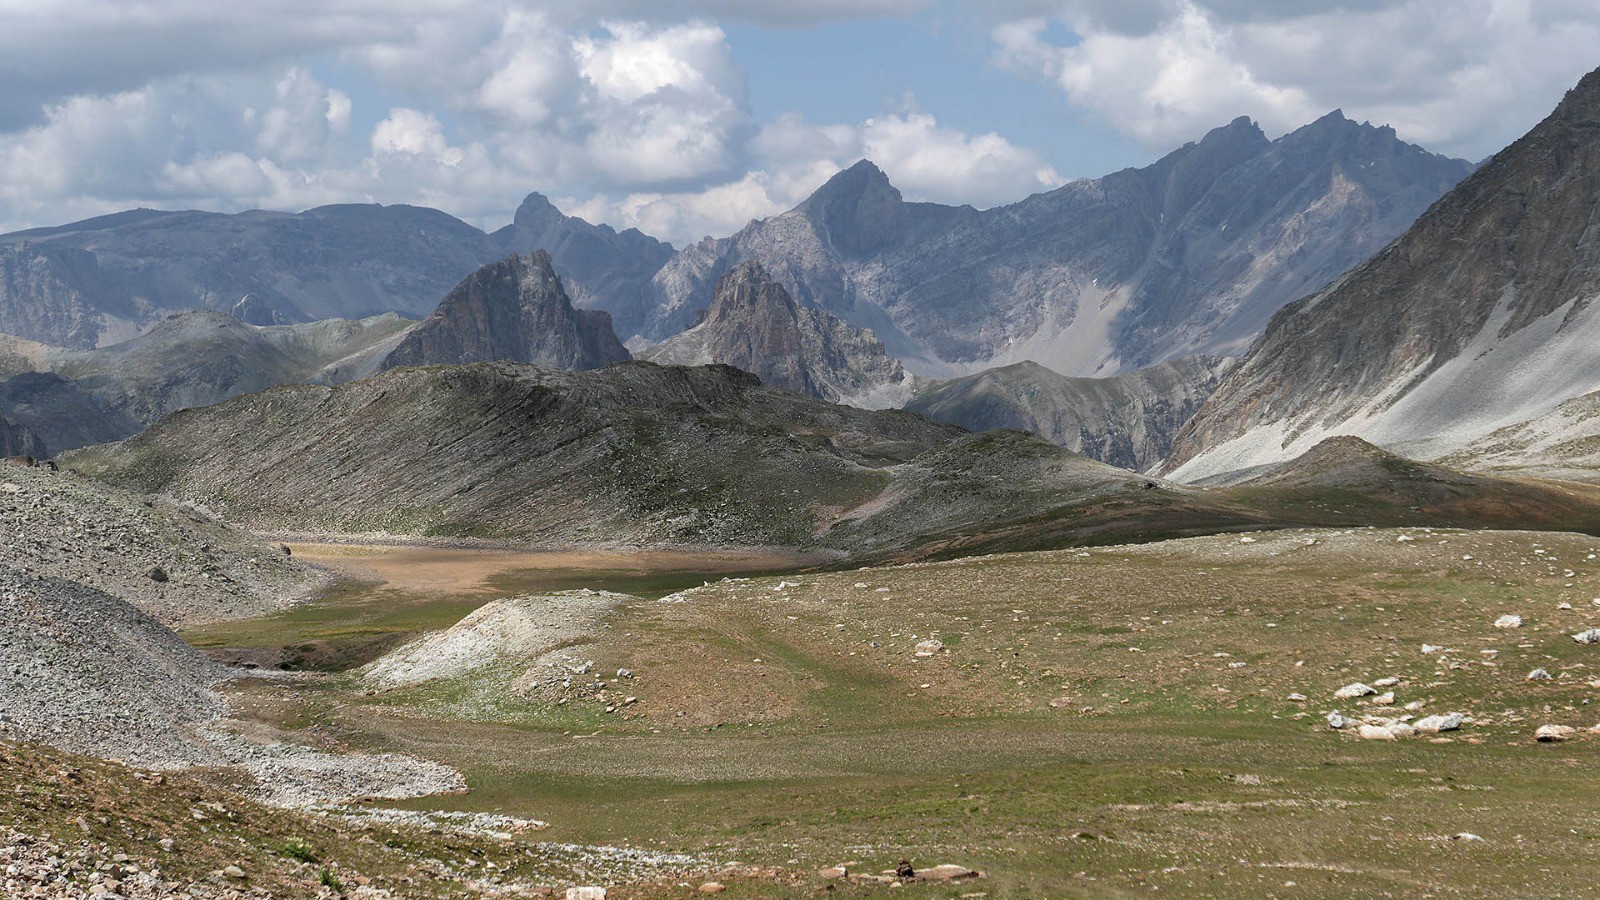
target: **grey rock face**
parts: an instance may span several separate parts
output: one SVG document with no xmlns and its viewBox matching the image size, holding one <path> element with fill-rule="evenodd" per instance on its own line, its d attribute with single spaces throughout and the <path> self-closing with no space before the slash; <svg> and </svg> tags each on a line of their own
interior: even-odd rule
<svg viewBox="0 0 1600 900">
<path fill-rule="evenodd" d="M 1353 433 L 1424 459 L 1459 450 L 1486 433 L 1540 416 L 1562 401 L 1600 388 L 1600 356 L 1592 352 L 1600 321 L 1593 299 L 1600 293 L 1600 204 L 1600 75 L 1588 74 L 1550 116 L 1448 193 L 1392 245 L 1324 290 L 1282 310 L 1244 360 L 1184 430 L 1168 465 L 1186 479 L 1291 457 L 1327 434 Z"/>
<path fill-rule="evenodd" d="M 661 364 L 684 365 L 728 364 L 757 375 L 770 386 L 831 401 L 872 408 L 900 405 L 910 392 L 910 377 L 869 331 L 855 329 L 830 314 L 798 304 L 758 263 L 743 263 L 723 276 L 712 304 L 695 327 L 643 352 L 640 357 Z"/>
<path fill-rule="evenodd" d="M 973 430 L 1014 429 L 1033 432 L 1057 445 L 1118 467 L 1144 472 L 1164 460 L 1174 435 L 1218 384 L 1235 361 L 1217 357 L 1190 357 L 1106 378 L 1071 378 L 1029 361 L 944 381 L 921 380 L 906 410 Z"/>
<path fill-rule="evenodd" d="M 609 315 L 601 311 L 575 309 L 555 273 L 550 255 L 542 250 L 527 256 L 515 255 L 477 270 L 447 295 L 432 315 L 414 327 L 382 362 L 381 368 L 500 361 L 522 362 L 563 369 L 588 370 L 631 357 L 613 332 Z"/>
<path fill-rule="evenodd" d="M 789 213 L 752 224 L 729 239 L 705 242 L 678 253 L 654 278 L 661 304 L 645 335 L 659 338 L 690 325 L 694 311 L 708 306 L 718 277 L 739 261 L 758 260 L 802 303 L 831 312 L 856 326 L 872 328 L 894 354 L 920 373 L 943 376 L 1031 359 L 1071 375 L 1105 375 L 1179 356 L 1240 350 L 1280 306 L 1324 284 L 1386 243 L 1471 169 L 1465 161 L 1445 159 L 1399 141 L 1391 129 L 1359 125 L 1336 113 L 1272 142 L 1249 119 L 1238 120 L 1146 167 L 1073 184 L 987 211 L 905 202 L 880 171 L 866 160 L 841 173 Z"/>
<path fill-rule="evenodd" d="M 0 235 L 0 332 L 69 348 L 87 349 L 127 340 L 172 313 L 193 309 L 232 310 L 251 324 L 277 324 L 335 318 L 355 319 L 390 313 L 421 317 L 463 276 L 510 253 L 548 249 L 581 305 L 635 311 L 655 271 L 672 248 L 634 231 L 619 233 L 562 215 L 537 194 L 524 203 L 513 224 L 491 235 L 437 210 L 408 206 L 334 205 L 295 214 L 257 211 L 233 214 L 136 210 L 62 226 Z"/>
</svg>

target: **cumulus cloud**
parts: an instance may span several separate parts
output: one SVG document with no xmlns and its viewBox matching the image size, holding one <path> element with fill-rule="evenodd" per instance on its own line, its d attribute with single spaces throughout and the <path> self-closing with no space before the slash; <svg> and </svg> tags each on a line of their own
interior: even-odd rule
<svg viewBox="0 0 1600 900">
<path fill-rule="evenodd" d="M 1327 3 L 1281 3 L 1262 0 L 1077 0 L 1045 9 L 1021 0 L 1009 11 L 1026 14 L 993 27 L 999 64 L 1056 85 L 1070 102 L 1157 149 L 1173 145 L 1239 115 L 1252 115 L 1269 131 L 1286 131 L 1338 106 L 1355 118 L 1394 125 L 1403 137 L 1442 151 L 1477 158 L 1503 146 L 1533 124 L 1594 61 L 1592 48 L 1600 41 L 1600 6 L 1566 0 L 1439 0 L 1425 3 L 1400 0 L 1346 0 Z M 1051 37 L 1051 27 L 1065 26 L 1067 37 Z"/>
<path fill-rule="evenodd" d="M 940 124 L 933 115 L 915 111 L 870 118 L 859 124 L 813 124 L 792 113 L 764 127 L 751 142 L 754 170 L 732 181 L 689 192 L 638 192 L 615 197 L 605 195 L 567 200 L 567 207 L 582 216 L 660 235 L 672 235 L 679 244 L 702 236 L 730 234 L 754 219 L 791 209 L 843 168 L 864 157 L 876 162 L 908 199 L 990 207 L 1061 185 L 1063 178 L 1035 151 L 1015 145 L 995 133 L 974 136 Z"/>
</svg>

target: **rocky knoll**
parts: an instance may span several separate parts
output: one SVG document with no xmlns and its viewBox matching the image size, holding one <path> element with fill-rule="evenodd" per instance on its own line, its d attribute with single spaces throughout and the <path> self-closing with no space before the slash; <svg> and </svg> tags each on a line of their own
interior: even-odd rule
<svg viewBox="0 0 1600 900">
<path fill-rule="evenodd" d="M 682 368 L 630 362 L 591 372 L 569 372 L 505 363 L 400 369 L 347 385 L 284 387 L 171 416 L 127 442 L 72 453 L 64 464 L 128 487 L 202 503 L 230 521 L 273 530 L 505 537 L 556 544 L 623 542 L 639 544 L 810 545 L 831 516 L 877 495 L 890 478 L 886 470 L 957 436 L 959 429 L 895 411 L 867 412 L 766 388 L 756 377 L 727 366 Z"/>
<path fill-rule="evenodd" d="M 74 583 L 123 599 L 166 625 L 179 626 L 263 614 L 278 610 L 307 595 L 322 582 L 323 575 L 288 558 L 282 551 L 223 526 L 198 511 L 161 504 L 70 475 L 14 464 L 0 464 L 0 534 L 5 536 L 0 561 L 22 573 Z"/>
<path fill-rule="evenodd" d="M 0 382 L 0 412 L 37 435 L 50 454 L 125 437 L 177 409 L 214 404 L 230 397 L 286 383 L 351 380 L 371 372 L 412 323 L 392 314 L 361 320 L 331 320 L 297 325 L 253 326 L 221 313 L 198 310 L 170 316 L 146 333 L 119 344 L 93 350 L 68 350 L 0 336 L 0 356 L 9 360 L 6 370 L 20 373 Z"/>
<path fill-rule="evenodd" d="M 801 305 L 757 263 L 743 263 L 724 275 L 708 308 L 694 327 L 640 354 L 643 359 L 671 365 L 727 364 L 755 374 L 770 386 L 834 402 L 872 408 L 899 406 L 910 391 L 910 376 L 869 331 L 853 328 L 831 314 Z"/>
<path fill-rule="evenodd" d="M 1058 445 L 1120 468 L 1146 472 L 1165 458 L 1175 434 L 1214 389 L 1235 361 L 1216 357 L 1189 357 L 1105 378 L 1071 378 L 1029 361 L 948 380 L 920 380 L 906 410 L 977 431 L 1012 429 L 1033 432 Z"/>
<path fill-rule="evenodd" d="M 706 241 L 681 251 L 654 276 L 660 304 L 645 336 L 659 339 L 691 325 L 695 312 L 710 305 L 720 275 L 743 261 L 759 261 L 798 301 L 874 331 L 892 353 L 919 374 L 945 377 L 1030 359 L 1070 375 L 1105 375 L 1195 353 L 1229 354 L 1241 350 L 1279 307 L 1324 285 L 1387 243 L 1472 168 L 1399 141 L 1392 129 L 1354 123 L 1336 112 L 1274 141 L 1250 121 L 1237 120 L 1141 169 L 1084 180 L 991 211 L 906 202 L 881 171 L 866 160 L 841 173 L 788 213 L 753 223 L 730 238 Z"/>
<path fill-rule="evenodd" d="M 465 274 L 514 252 L 548 249 L 580 305 L 636 311 L 653 275 L 673 248 L 630 229 L 621 233 L 561 214 L 537 193 L 524 202 L 513 223 L 490 235 L 438 210 L 409 206 L 333 205 L 295 214 L 255 210 L 237 214 L 135 210 L 66 225 L 0 235 L 0 331 L 58 346 L 85 349 L 129 339 L 170 314 L 190 309 L 233 310 L 253 324 L 295 323 L 333 318 L 356 319 L 390 313 L 421 317 Z"/>
<path fill-rule="evenodd" d="M 381 368 L 500 361 L 522 362 L 563 369 L 592 369 L 630 357 L 616 337 L 608 313 L 575 309 L 554 270 L 552 256 L 541 250 L 527 256 L 517 255 L 478 269 L 447 294 L 434 313 L 411 330 L 381 363 Z"/>
<path fill-rule="evenodd" d="M 1537 418 L 1561 402 L 1600 389 L 1600 304 L 1600 228 L 1600 77 L 1600 70 L 1584 77 L 1550 116 L 1448 193 L 1392 245 L 1326 289 L 1286 308 L 1176 440 L 1168 468 L 1181 478 L 1195 479 L 1293 458 L 1331 434 L 1355 434 L 1425 460 L 1460 450 L 1490 432 Z"/>
</svg>

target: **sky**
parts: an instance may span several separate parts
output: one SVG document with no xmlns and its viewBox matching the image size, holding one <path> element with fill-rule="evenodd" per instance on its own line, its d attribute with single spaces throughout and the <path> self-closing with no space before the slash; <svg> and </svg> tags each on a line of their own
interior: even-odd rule
<svg viewBox="0 0 1600 900">
<path fill-rule="evenodd" d="M 187 0 L 0 0 L 0 230 L 52 225 L 133 207 L 297 210 L 334 202 L 408 203 L 438 207 L 487 229 L 507 223 L 524 194 L 540 190 L 567 212 L 620 228 L 634 227 L 680 245 L 792 207 L 839 169 L 863 157 L 874 160 L 909 199 L 991 207 L 1077 179 L 1143 164 L 1243 114 L 1275 137 L 1339 107 L 1354 120 L 1393 125 L 1402 138 L 1441 153 L 1479 161 L 1541 120 L 1582 74 L 1600 64 L 1600 3 L 1583 0 L 257 0 L 247 5 Z"/>
</svg>

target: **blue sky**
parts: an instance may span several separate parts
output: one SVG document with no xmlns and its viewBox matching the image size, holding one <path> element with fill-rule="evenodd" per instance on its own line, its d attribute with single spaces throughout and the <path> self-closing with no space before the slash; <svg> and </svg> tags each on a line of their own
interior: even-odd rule
<svg viewBox="0 0 1600 900">
<path fill-rule="evenodd" d="M 544 191 L 569 212 L 683 243 L 792 206 L 841 167 L 870 156 L 909 198 L 992 207 L 1076 179 L 1142 164 L 1242 114 L 1276 136 L 1340 106 L 1354 119 L 1394 125 L 1402 138 L 1450 155 L 1481 160 L 1538 121 L 1600 56 L 1600 4 L 1587 0 L 789 0 L 270 0 L 224 8 L 209 0 L 132 4 L 95 0 L 0 2 L 0 230 L 58 223 L 132 207 L 293 210 L 330 202 L 415 203 L 439 207 L 482 226 L 503 224 L 527 191 Z"/>
</svg>

